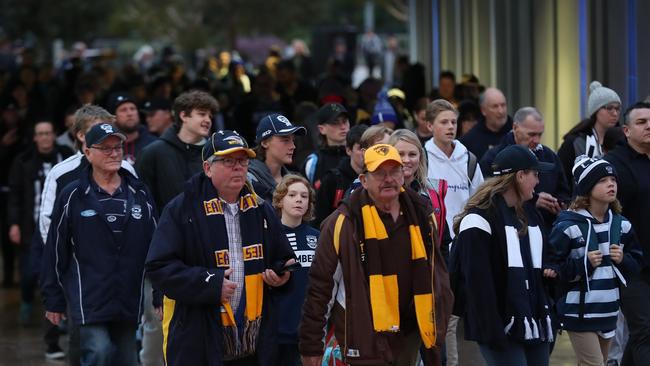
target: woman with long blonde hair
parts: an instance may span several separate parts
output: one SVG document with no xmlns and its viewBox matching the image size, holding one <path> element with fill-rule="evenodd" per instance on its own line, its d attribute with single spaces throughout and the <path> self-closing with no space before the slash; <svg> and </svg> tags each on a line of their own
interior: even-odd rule
<svg viewBox="0 0 650 366">
<path fill-rule="evenodd" d="M 543 276 L 554 277 L 554 271 L 542 267 L 546 240 L 540 228 L 543 222 L 532 201 L 535 186 L 539 183 L 538 172 L 552 169 L 552 164 L 540 163 L 532 152 L 517 144 L 503 149 L 496 157 L 493 166 L 495 177 L 484 182 L 470 199 L 462 212 L 455 221 L 456 243 L 452 252 L 452 261 L 459 278 L 459 289 L 455 295 L 463 310 L 467 340 L 476 341 L 488 366 L 497 365 L 528 366 L 549 364 L 549 346 L 555 336 L 551 320 L 550 298 L 543 285 Z"/>
</svg>

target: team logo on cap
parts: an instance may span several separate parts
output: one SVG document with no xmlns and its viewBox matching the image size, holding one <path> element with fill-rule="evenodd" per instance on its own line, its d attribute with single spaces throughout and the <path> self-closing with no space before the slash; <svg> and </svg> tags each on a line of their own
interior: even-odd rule
<svg viewBox="0 0 650 366">
<path fill-rule="evenodd" d="M 271 130 L 267 130 L 263 132 L 261 136 L 262 136 L 262 138 L 266 137 L 267 135 L 271 134 L 272 131 Z"/>
<path fill-rule="evenodd" d="M 109 124 L 104 124 L 100 125 L 100 128 L 107 133 L 112 133 L 114 132 L 113 127 Z"/>
<path fill-rule="evenodd" d="M 243 139 L 239 136 L 232 135 L 234 136 L 229 136 L 223 139 L 230 145 L 244 145 Z"/>
<path fill-rule="evenodd" d="M 613 174 L 613 170 L 612 166 L 606 166 L 605 168 L 608 174 Z"/>
<path fill-rule="evenodd" d="M 277 120 L 283 123 L 287 126 L 290 127 L 292 126 L 290 122 L 286 117 L 282 115 L 278 115 L 277 118 Z"/>
<path fill-rule="evenodd" d="M 373 149 L 376 153 L 382 156 L 386 156 L 388 154 L 389 150 L 390 149 L 386 146 L 375 146 Z"/>
</svg>

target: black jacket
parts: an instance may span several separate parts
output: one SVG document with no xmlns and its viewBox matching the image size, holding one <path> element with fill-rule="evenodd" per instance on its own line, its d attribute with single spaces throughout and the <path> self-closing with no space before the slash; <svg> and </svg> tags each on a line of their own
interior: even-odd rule
<svg viewBox="0 0 650 366">
<path fill-rule="evenodd" d="M 334 212 L 343 198 L 345 193 L 352 183 L 358 176 L 352 167 L 350 157 L 340 160 L 337 167 L 325 173 L 321 179 L 321 184 L 316 194 L 315 205 L 315 218 L 312 224 L 314 227 L 319 228 L 322 221 L 333 212 Z"/>
<path fill-rule="evenodd" d="M 143 181 L 149 188 L 158 209 L 162 210 L 169 201 L 183 190 L 185 181 L 202 170 L 201 146 L 183 143 L 178 137 L 178 127 L 172 126 L 166 130 L 160 138 L 146 147 L 142 152 L 136 163 L 136 170 Z"/>
<path fill-rule="evenodd" d="M 627 142 L 622 142 L 613 150 L 608 153 L 604 158 L 614 166 L 618 175 L 618 198 L 623 206 L 623 210 L 622 214 L 631 222 L 632 226 L 636 232 L 641 247 L 644 253 L 644 264 L 642 272 L 646 278 L 650 279 L 650 225 L 648 225 L 647 215 L 650 210 L 650 159 L 647 155 L 639 153 L 632 148 Z"/>
<path fill-rule="evenodd" d="M 21 232 L 21 240 L 22 244 L 29 244 L 36 225 L 37 220 L 34 216 L 38 214 L 38 210 L 34 207 L 40 207 L 40 197 L 43 191 L 44 182 L 47 174 L 52 167 L 73 154 L 72 150 L 64 146 L 56 145 L 54 149 L 51 153 L 45 155 L 38 153 L 37 149 L 34 147 L 20 154 L 14 160 L 9 175 L 9 186 L 11 194 L 8 197 L 8 225 L 19 224 Z M 50 164 L 49 169 L 45 164 Z"/>
<path fill-rule="evenodd" d="M 491 148 L 500 144 L 502 140 L 508 132 L 512 130 L 512 119 L 509 115 L 505 124 L 498 132 L 494 132 L 488 129 L 486 125 L 485 118 L 481 117 L 477 124 L 466 134 L 460 137 L 459 141 L 480 160 L 485 153 Z"/>
<path fill-rule="evenodd" d="M 277 185 L 277 184 L 266 164 L 262 161 L 258 159 L 253 159 L 250 163 L 247 176 L 253 187 L 256 194 L 266 200 L 272 203 L 273 194 Z M 281 175 L 283 176 L 291 172 L 284 166 L 281 169 Z"/>
<path fill-rule="evenodd" d="M 320 181 L 324 174 L 330 170 L 337 167 L 341 159 L 348 157 L 345 146 L 324 146 L 308 156 L 303 166 L 302 171 L 305 176 L 311 182 L 315 189 L 319 190 L 321 182 Z"/>
</svg>

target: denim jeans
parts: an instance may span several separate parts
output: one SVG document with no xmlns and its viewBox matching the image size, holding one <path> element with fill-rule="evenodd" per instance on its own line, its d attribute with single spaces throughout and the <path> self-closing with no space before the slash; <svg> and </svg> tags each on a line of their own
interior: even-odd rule
<svg viewBox="0 0 650 366">
<path fill-rule="evenodd" d="M 79 326 L 81 359 L 81 365 L 106 366 L 116 365 L 133 366 L 137 366 L 136 349 L 136 324 L 129 322 L 108 322 L 96 324 L 84 325 Z"/>
<path fill-rule="evenodd" d="M 488 366 L 499 366 L 503 365 L 514 366 L 549 366 L 549 343 L 531 344 L 525 344 L 516 342 L 509 340 L 506 349 L 495 349 L 484 345 L 480 345 L 480 350 Z"/>
</svg>

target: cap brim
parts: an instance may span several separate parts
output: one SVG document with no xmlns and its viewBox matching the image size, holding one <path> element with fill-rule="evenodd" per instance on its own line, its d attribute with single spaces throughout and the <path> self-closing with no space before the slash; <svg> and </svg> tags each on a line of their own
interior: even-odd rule
<svg viewBox="0 0 650 366">
<path fill-rule="evenodd" d="M 221 156 L 222 156 L 234 153 L 240 151 L 245 151 L 247 154 L 249 158 L 254 158 L 256 157 L 256 153 L 251 149 L 243 147 L 239 146 L 241 147 L 235 147 L 228 149 L 216 152 L 212 155 Z"/>
<path fill-rule="evenodd" d="M 391 161 L 397 162 L 402 167 L 403 163 L 400 158 L 399 160 L 394 158 L 388 157 L 388 158 L 370 164 L 368 165 L 367 163 L 366 167 L 369 172 L 374 172 L 380 166 L 386 162 Z"/>
<path fill-rule="evenodd" d="M 538 162 L 537 169 L 537 171 L 547 172 L 555 169 L 555 164 L 551 163 L 543 162 Z"/>
<path fill-rule="evenodd" d="M 126 140 L 126 135 L 125 135 L 120 132 L 115 132 L 113 133 L 107 134 L 103 136 L 93 143 L 93 145 L 99 144 L 101 143 L 109 137 L 114 136 L 119 138 L 122 142 Z"/>
<path fill-rule="evenodd" d="M 279 130 L 275 135 L 283 136 L 292 135 L 298 135 L 303 136 L 307 134 L 306 128 L 305 128 L 301 126 L 295 126 L 293 127 Z"/>
<path fill-rule="evenodd" d="M 336 119 L 342 115 L 344 115 L 348 118 L 350 118 L 350 116 L 348 112 L 342 111 L 333 116 L 327 120 L 321 123 L 322 124 L 333 124 L 336 120 Z"/>
</svg>

